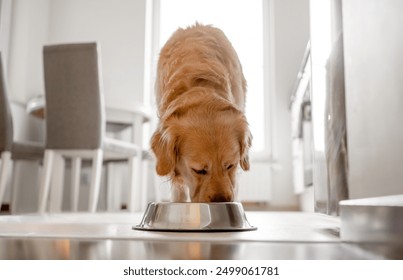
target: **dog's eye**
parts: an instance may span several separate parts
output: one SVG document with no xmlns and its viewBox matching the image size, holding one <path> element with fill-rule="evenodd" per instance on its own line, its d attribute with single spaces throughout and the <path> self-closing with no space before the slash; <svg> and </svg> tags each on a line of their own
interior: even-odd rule
<svg viewBox="0 0 403 280">
<path fill-rule="evenodd" d="M 193 172 L 194 172 L 199 175 L 206 175 L 207 174 L 207 170 L 203 169 L 201 170 L 193 169 L 192 167 Z"/>
<path fill-rule="evenodd" d="M 227 170 L 229 170 L 233 168 L 234 166 L 235 165 L 231 164 L 227 166 Z"/>
</svg>

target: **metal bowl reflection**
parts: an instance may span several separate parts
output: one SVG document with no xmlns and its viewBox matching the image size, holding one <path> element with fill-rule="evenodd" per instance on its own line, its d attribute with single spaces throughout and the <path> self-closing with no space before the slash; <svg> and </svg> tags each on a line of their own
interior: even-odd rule
<svg viewBox="0 0 403 280">
<path fill-rule="evenodd" d="M 141 223 L 133 228 L 138 230 L 161 231 L 245 231 L 256 230 L 257 228 L 250 225 L 246 217 L 242 204 L 237 202 L 221 203 L 167 203 L 169 202 L 155 203 L 151 202 L 148 206 L 142 219 Z"/>
</svg>

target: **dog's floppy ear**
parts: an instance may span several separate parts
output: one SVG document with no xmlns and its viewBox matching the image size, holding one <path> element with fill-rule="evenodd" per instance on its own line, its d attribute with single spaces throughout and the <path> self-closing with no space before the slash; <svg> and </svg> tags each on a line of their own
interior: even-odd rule
<svg viewBox="0 0 403 280">
<path fill-rule="evenodd" d="M 252 143 L 252 135 L 246 123 L 246 127 L 241 135 L 240 142 L 240 165 L 242 169 L 246 171 L 250 169 L 249 156 L 249 148 L 251 147 Z"/>
<path fill-rule="evenodd" d="M 174 170 L 178 154 L 177 141 L 176 137 L 171 132 L 169 128 L 159 128 L 153 135 L 151 139 L 151 147 L 153 151 L 156 156 L 157 161 L 156 168 L 157 174 L 161 176 L 165 176 L 171 174 Z"/>
</svg>

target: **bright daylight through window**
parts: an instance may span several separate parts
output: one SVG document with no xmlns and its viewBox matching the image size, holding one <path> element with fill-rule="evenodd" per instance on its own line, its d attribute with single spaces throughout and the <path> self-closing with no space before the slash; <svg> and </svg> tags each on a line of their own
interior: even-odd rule
<svg viewBox="0 0 403 280">
<path fill-rule="evenodd" d="M 268 147 L 265 147 L 264 100 L 263 59 L 263 23 L 262 0 L 160 0 L 160 34 L 159 39 L 161 48 L 173 32 L 179 27 L 186 27 L 194 24 L 196 21 L 203 24 L 210 24 L 223 30 L 226 35 L 232 43 L 237 52 L 243 67 L 244 74 L 248 84 L 248 91 L 246 101 L 246 113 L 253 137 L 253 144 L 252 151 L 257 152 L 262 152 Z"/>
</svg>

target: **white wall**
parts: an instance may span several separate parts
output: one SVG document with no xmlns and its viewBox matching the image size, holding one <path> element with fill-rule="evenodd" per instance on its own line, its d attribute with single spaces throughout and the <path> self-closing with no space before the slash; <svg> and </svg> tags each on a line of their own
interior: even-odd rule
<svg viewBox="0 0 403 280">
<path fill-rule="evenodd" d="M 8 66 L 9 88 L 10 99 L 16 101 L 25 103 L 31 97 L 44 93 L 43 81 L 42 60 L 41 52 L 43 44 L 47 41 L 48 19 L 48 0 L 26 1 L 28 0 L 14 0 L 12 9 L 11 32 L 9 49 Z"/>
<path fill-rule="evenodd" d="M 12 4 L 11 0 L 0 0 L 0 50 L 2 54 L 3 67 L 6 69 L 8 68 L 8 58 L 9 40 L 10 32 L 11 18 L 11 14 Z"/>
<path fill-rule="evenodd" d="M 271 81 L 274 85 L 275 96 L 274 113 L 275 117 L 274 121 L 273 154 L 278 166 L 273 168 L 272 179 L 272 198 L 271 205 L 275 206 L 293 208 L 297 207 L 298 201 L 293 189 L 292 176 L 291 132 L 291 116 L 289 106 L 290 98 L 297 75 L 309 37 L 309 0 L 274 0 L 272 6 L 273 10 L 271 14 L 275 18 L 270 22 L 274 23 L 273 29 L 274 33 L 271 37 L 274 42 L 274 77 Z"/>
<path fill-rule="evenodd" d="M 144 67 L 145 9 L 147 0 L 118 0 L 88 0 L 84 1 L 76 0 L 14 0 L 13 5 L 11 40 L 9 57 L 10 63 L 9 74 L 11 93 L 11 99 L 24 102 L 33 96 L 44 94 L 42 59 L 42 47 L 46 44 L 95 41 L 100 42 L 103 68 L 105 96 L 106 106 L 129 109 L 137 103 L 143 101 Z"/>
<path fill-rule="evenodd" d="M 55 43 L 97 41 L 101 44 L 102 59 L 106 104 L 113 107 L 129 109 L 136 101 L 141 102 L 143 98 L 144 64 L 145 12 L 145 0 L 85 0 L 52 0 L 50 4 L 49 35 L 48 43 Z"/>
</svg>

